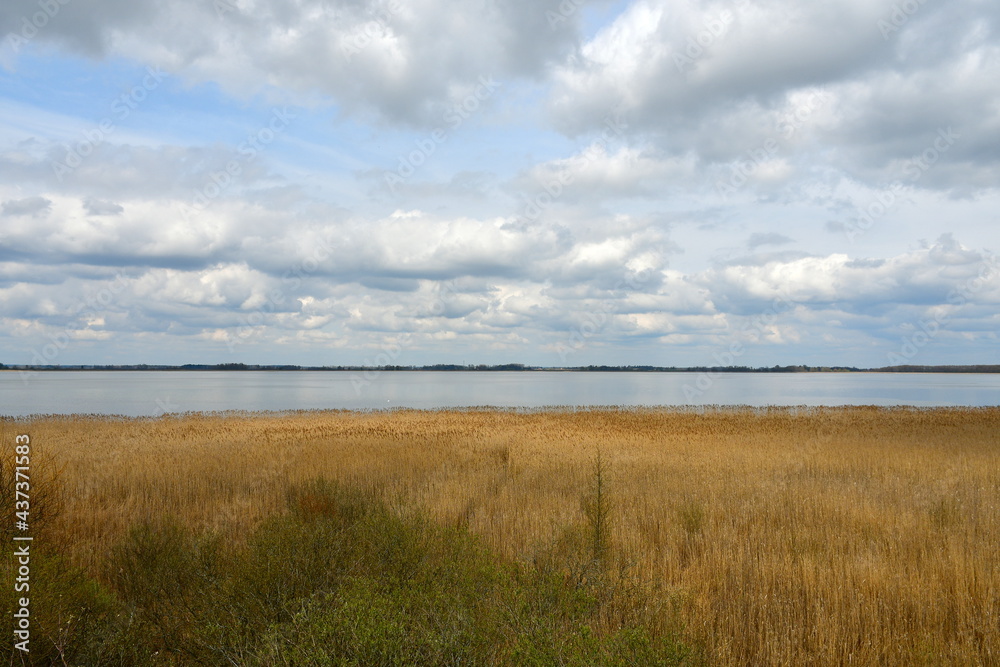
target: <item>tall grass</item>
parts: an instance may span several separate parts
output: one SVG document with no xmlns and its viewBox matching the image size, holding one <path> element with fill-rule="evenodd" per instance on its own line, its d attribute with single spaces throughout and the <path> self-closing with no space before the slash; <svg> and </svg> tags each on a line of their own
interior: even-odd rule
<svg viewBox="0 0 1000 667">
<path fill-rule="evenodd" d="M 602 644 L 578 650 L 606 651 L 629 628 L 643 628 L 647 638 L 673 637 L 680 628 L 711 664 L 999 664 L 1000 652 L 1000 409 L 776 409 L 550 411 L 334 412 L 273 415 L 196 415 L 133 420 L 54 416 L 16 425 L 60 470 L 63 506 L 46 530 L 45 545 L 68 571 L 84 573 L 100 590 L 80 589 L 94 606 L 122 604 L 131 585 L 106 569 L 124 548 L 166 549 L 155 540 L 176 533 L 167 543 L 189 540 L 185 561 L 198 587 L 212 580 L 213 549 L 253 552 L 297 502 L 301 512 L 325 512 L 322 498 L 290 500 L 287 492 L 321 476 L 344 488 L 365 489 L 394 516 L 473 536 L 479 549 L 575 589 L 593 578 L 585 567 L 600 554 L 605 588 L 588 593 L 599 603 L 579 619 Z M 274 590 L 268 608 L 288 608 L 264 633 L 274 642 L 312 641 L 354 614 L 353 601 L 371 598 L 388 625 L 403 622 L 393 610 L 413 608 L 405 593 L 380 590 L 369 576 L 340 585 L 337 603 L 312 591 L 291 605 Z M 595 505 L 595 457 L 600 453 L 603 515 Z M 148 613 L 176 619 L 189 611 L 151 608 Z M 12 442 L 15 424 L 4 422 L 4 443 Z M 261 586 L 277 573 L 257 573 Z M 245 601 L 229 603 L 237 610 L 253 606 Z"/>
<path fill-rule="evenodd" d="M 530 568 L 498 558 L 483 548 L 466 530 L 442 526 L 417 512 L 395 512 L 374 493 L 317 480 L 289 488 L 286 511 L 259 524 L 242 543 L 229 543 L 221 535 L 193 530 L 168 517 L 135 526 L 105 554 L 99 583 L 46 553 L 34 559 L 42 590 L 33 594 L 36 600 L 64 599 L 54 615 L 50 605 L 33 621 L 35 638 L 29 654 L 13 652 L 13 660 L 28 664 L 143 665 L 179 664 L 228 665 L 436 665 L 441 664 L 690 665 L 694 654 L 672 636 L 651 632 L 649 613 L 634 613 L 647 605 L 637 589 L 625 591 L 599 583 L 573 585 L 554 571 Z M 65 627 L 58 615 L 85 616 L 84 625 Z M 624 621 L 610 631 L 599 622 L 610 614 Z"/>
</svg>

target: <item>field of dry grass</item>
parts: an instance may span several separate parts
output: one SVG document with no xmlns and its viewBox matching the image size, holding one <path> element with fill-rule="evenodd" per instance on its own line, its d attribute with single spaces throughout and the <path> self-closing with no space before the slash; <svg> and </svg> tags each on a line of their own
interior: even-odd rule
<svg viewBox="0 0 1000 667">
<path fill-rule="evenodd" d="M 283 509 L 287 484 L 322 477 L 381 489 L 391 503 L 418 504 L 443 523 L 468 527 L 483 543 L 513 559 L 531 561 L 572 546 L 586 523 L 582 502 L 593 488 L 596 453 L 601 452 L 609 498 L 610 555 L 628 576 L 645 584 L 668 624 L 679 618 L 692 641 L 701 645 L 710 664 L 1000 664 L 1000 408 L 918 410 L 867 408 L 818 409 L 612 410 L 569 412 L 463 411 L 324 412 L 275 415 L 201 415 L 129 420 L 60 416 L 2 423 L 5 447 L 22 431 L 31 434 L 37 479 L 57 473 L 65 495 L 63 510 L 44 536 L 80 565 L 95 570 L 110 546 L 137 521 L 172 515 L 188 526 L 215 531 L 235 540 Z"/>
</svg>

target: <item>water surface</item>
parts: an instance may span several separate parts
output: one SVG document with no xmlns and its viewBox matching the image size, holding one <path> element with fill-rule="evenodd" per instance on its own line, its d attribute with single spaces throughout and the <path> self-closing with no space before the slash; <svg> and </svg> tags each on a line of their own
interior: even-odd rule
<svg viewBox="0 0 1000 667">
<path fill-rule="evenodd" d="M 551 406 L 766 405 L 1000 406 L 1000 374 L 784 373 L 718 374 L 711 378 L 697 373 L 567 372 L 448 372 L 198 371 L 56 371 L 35 373 L 28 377 L 14 370 L 0 373 L 0 415 L 93 413 L 147 416 L 186 411 L 361 409 L 377 409 L 407 407 L 425 409 L 485 406 L 537 408 Z"/>
</svg>

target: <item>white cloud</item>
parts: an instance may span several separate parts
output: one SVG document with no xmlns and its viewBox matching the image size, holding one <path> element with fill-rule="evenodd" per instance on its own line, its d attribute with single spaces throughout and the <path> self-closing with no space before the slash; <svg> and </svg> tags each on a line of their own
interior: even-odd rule
<svg viewBox="0 0 1000 667">
<path fill-rule="evenodd" d="M 91 56 L 120 56 L 152 64 L 196 82 L 213 81 L 242 98 L 263 92 L 280 97 L 295 96 L 299 101 L 327 97 L 346 110 L 375 112 L 388 120 L 420 124 L 437 122 L 447 107 L 464 98 L 482 75 L 540 77 L 548 64 L 562 57 L 575 42 L 579 16 L 573 12 L 566 21 L 550 25 L 545 12 L 559 12 L 559 0 L 458 4 L 429 0 L 374 0 L 331 2 L 320 0 L 258 0 L 254 2 L 182 0 L 168 3 L 97 0 L 84 4 L 67 3 L 36 39 L 58 42 Z M 11 0 L 0 11 L 0 34 L 19 29 L 22 17 L 38 11 L 34 0 Z"/>
<path fill-rule="evenodd" d="M 619 8 L 603 1 L 579 3 L 504 1 L 456 5 L 433 0 L 225 0 L 221 2 L 70 2 L 17 53 L 6 53 L 0 132 L 0 361 L 25 361 L 46 336 L 70 341 L 59 360 L 88 362 L 88 355 L 163 354 L 178 362 L 245 355 L 252 362 L 358 363 L 355 355 L 406 339 L 409 363 L 455 360 L 604 363 L 711 363 L 711 352 L 735 338 L 761 347 L 761 361 L 878 364 L 922 319 L 946 312 L 941 358 L 982 352 L 995 342 L 1000 286 L 988 250 L 996 251 L 1000 140 L 1000 10 L 972 0 L 941 6 L 927 3 L 886 35 L 880 25 L 895 3 L 846 0 L 824 3 L 633 0 Z M 170 79 L 67 172 L 54 169 L 108 113 L 108 100 L 135 86 L 134 73 L 161 66 Z M 477 104 L 476 120 L 453 127 L 398 189 L 387 188 L 384 178 L 479 86 L 483 76 L 504 84 Z M 283 104 L 294 104 L 295 126 L 249 160 L 239 143 Z M 14 0 L 0 7 L 0 34 L 17 29 L 36 1 Z M 574 334 L 584 343 L 566 361 L 558 357 Z M 222 187 L 218 177 L 234 159 L 241 170 Z M 780 298 L 778 316 L 754 324 Z"/>
<path fill-rule="evenodd" d="M 551 111 L 557 126 L 570 135 L 598 130 L 606 113 L 615 106 L 629 122 L 628 136 L 649 138 L 655 146 L 676 156 L 696 155 L 707 163 L 732 163 L 774 142 L 778 149 L 755 174 L 759 180 L 787 180 L 800 160 L 824 161 L 852 176 L 883 184 L 901 177 L 899 165 L 928 148 L 939 129 L 951 127 L 977 141 L 957 144 L 918 186 L 970 190 L 993 187 L 1000 147 L 998 55 L 1000 48 L 995 16 L 987 17 L 978 2 L 962 2 L 964 10 L 951 5 L 946 18 L 939 7 L 923 6 L 891 39 L 884 39 L 877 22 L 891 13 L 892 4 L 844 0 L 833 3 L 734 3 L 694 2 L 678 5 L 659 0 L 639 0 L 580 49 L 580 56 L 556 69 Z"/>
</svg>

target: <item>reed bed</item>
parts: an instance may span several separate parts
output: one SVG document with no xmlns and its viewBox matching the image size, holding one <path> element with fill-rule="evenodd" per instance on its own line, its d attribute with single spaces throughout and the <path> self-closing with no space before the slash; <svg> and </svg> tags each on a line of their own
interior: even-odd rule
<svg viewBox="0 0 1000 667">
<path fill-rule="evenodd" d="M 443 525 L 467 528 L 483 545 L 517 562 L 536 563 L 577 543 L 588 527 L 587 500 L 592 495 L 598 455 L 607 499 L 607 551 L 615 569 L 643 586 L 664 627 L 681 627 L 711 665 L 776 664 L 1000 664 L 1000 408 L 928 409 L 849 407 L 505 411 L 501 410 L 192 414 L 149 419 L 61 416 L 2 421 L 2 440 L 9 449 L 16 433 L 30 433 L 38 479 L 58 477 L 61 510 L 39 537 L 96 577 L 109 550 L 137 523 L 171 516 L 182 524 L 236 541 L 285 510 L 287 487 L 321 477 L 378 491 L 391 506 L 418 506 Z"/>
</svg>

